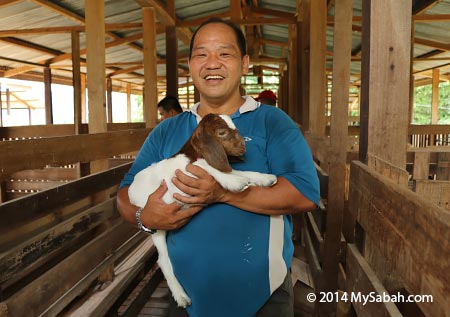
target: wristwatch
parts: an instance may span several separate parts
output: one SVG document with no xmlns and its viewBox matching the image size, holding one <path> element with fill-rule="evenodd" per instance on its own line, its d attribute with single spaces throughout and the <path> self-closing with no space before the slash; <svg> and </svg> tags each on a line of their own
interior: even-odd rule
<svg viewBox="0 0 450 317">
<path fill-rule="evenodd" d="M 157 230 L 155 229 L 150 229 L 143 225 L 141 218 L 141 214 L 144 209 L 145 208 L 139 208 L 136 213 L 136 219 L 139 230 L 146 233 L 152 234 L 156 233 Z"/>
</svg>

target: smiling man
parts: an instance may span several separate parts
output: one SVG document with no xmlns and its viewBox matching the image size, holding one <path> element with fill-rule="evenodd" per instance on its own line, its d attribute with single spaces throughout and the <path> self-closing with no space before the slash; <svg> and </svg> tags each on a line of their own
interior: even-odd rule
<svg viewBox="0 0 450 317">
<path fill-rule="evenodd" d="M 189 63 L 190 73 L 200 94 L 200 101 L 188 111 L 160 123 L 147 138 L 132 167 L 123 180 L 118 195 L 118 207 L 124 219 L 136 224 L 135 216 L 138 208 L 129 202 L 128 188 L 137 172 L 153 163 L 169 157 L 177 152 L 189 137 L 201 118 L 209 113 L 229 114 L 246 141 L 247 151 L 243 162 L 231 163 L 234 169 L 271 173 L 277 175 L 277 183 L 269 188 L 252 186 L 239 193 L 232 193 L 225 190 L 208 174 L 200 167 L 189 165 L 187 169 L 194 177 L 178 172 L 172 183 L 190 196 L 173 195 L 176 199 L 193 207 L 181 210 L 178 204 L 164 205 L 161 199 L 167 187 L 162 183 L 159 190 L 150 196 L 146 206 L 140 214 L 140 221 L 147 228 L 168 230 L 167 239 L 168 248 L 175 274 L 192 300 L 186 311 L 180 309 L 175 316 L 206 317 L 263 317 L 267 316 L 282 317 L 293 316 L 293 290 L 289 272 L 293 251 L 291 214 L 313 210 L 319 202 L 319 185 L 310 150 L 296 124 L 280 109 L 262 104 L 249 97 L 240 96 L 239 89 L 242 75 L 248 73 L 249 63 L 244 36 L 239 28 L 229 22 L 218 19 L 212 19 L 203 23 L 196 31 L 191 40 Z"/>
</svg>

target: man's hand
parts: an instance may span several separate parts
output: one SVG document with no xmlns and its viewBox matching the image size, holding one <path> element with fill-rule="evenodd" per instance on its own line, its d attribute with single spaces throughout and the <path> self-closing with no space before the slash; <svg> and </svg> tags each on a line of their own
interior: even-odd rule
<svg viewBox="0 0 450 317">
<path fill-rule="evenodd" d="M 144 210 L 141 215 L 141 220 L 146 227 L 153 229 L 172 230 L 177 229 L 185 225 L 191 218 L 195 214 L 202 210 L 203 206 L 192 206 L 181 210 L 182 205 L 176 202 L 167 205 L 162 199 L 167 190 L 167 184 L 163 181 L 158 189 L 150 195 L 145 206 Z"/>
<path fill-rule="evenodd" d="M 174 194 L 175 199 L 186 204 L 209 204 L 221 201 L 227 191 L 221 187 L 219 183 L 209 174 L 205 170 L 198 166 L 190 164 L 187 164 L 186 170 L 196 177 L 189 176 L 185 174 L 180 170 L 176 170 L 176 177 L 172 179 L 174 185 L 183 192 L 191 196 L 190 198 L 179 194 Z"/>
</svg>

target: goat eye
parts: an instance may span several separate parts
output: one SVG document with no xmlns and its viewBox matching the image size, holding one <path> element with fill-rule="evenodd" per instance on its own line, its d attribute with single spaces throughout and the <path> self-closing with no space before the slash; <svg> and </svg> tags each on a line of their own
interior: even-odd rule
<svg viewBox="0 0 450 317">
<path fill-rule="evenodd" d="M 217 130 L 217 136 L 221 137 L 225 137 L 228 133 L 228 130 L 226 129 L 221 129 Z"/>
</svg>

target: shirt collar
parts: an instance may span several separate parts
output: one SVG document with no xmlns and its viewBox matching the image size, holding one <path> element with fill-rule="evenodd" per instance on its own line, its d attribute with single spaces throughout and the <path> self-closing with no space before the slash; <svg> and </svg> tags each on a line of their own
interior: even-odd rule
<svg viewBox="0 0 450 317">
<path fill-rule="evenodd" d="M 245 100 L 244 104 L 233 114 L 229 117 L 233 118 L 240 117 L 241 114 L 252 111 L 256 110 L 262 104 L 251 97 L 249 96 L 242 96 Z M 198 112 L 198 107 L 200 106 L 200 102 L 198 102 L 193 106 L 188 110 L 188 111 L 192 113 L 196 116 L 197 120 L 198 123 L 201 119 L 201 118 Z"/>
</svg>

